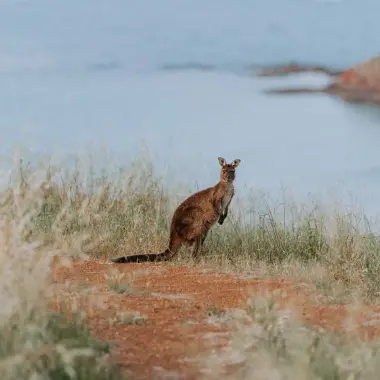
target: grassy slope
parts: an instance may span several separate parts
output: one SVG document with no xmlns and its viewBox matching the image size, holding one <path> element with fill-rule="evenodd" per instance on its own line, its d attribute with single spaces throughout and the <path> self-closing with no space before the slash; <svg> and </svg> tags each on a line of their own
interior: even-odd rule
<svg viewBox="0 0 380 380">
<path fill-rule="evenodd" d="M 90 336 L 84 316 L 73 314 L 70 319 L 65 313 L 54 313 L 49 306 L 51 285 L 50 270 L 54 255 L 66 255 L 69 251 L 64 243 L 65 238 L 61 235 L 66 222 L 53 217 L 52 210 L 55 206 L 45 197 L 47 193 L 40 188 L 41 182 L 32 179 L 28 184 L 18 178 L 8 189 L 0 194 L 0 290 L 1 300 L 0 323 L 0 378 L 5 380 L 28 379 L 80 380 L 99 379 L 123 379 L 117 366 L 111 365 L 107 360 L 110 349 L 107 345 L 93 340 Z M 73 235 L 70 243 L 80 242 L 82 237 L 75 239 Z"/>
<path fill-rule="evenodd" d="M 231 268 L 245 269 L 263 267 L 267 273 L 281 275 L 303 275 L 314 280 L 319 287 L 340 286 L 348 291 L 359 289 L 370 301 L 380 289 L 378 274 L 380 267 L 380 239 L 372 233 L 364 216 L 330 210 L 328 214 L 324 213 L 316 203 L 300 207 L 291 203 L 278 205 L 269 203 L 263 196 L 250 201 L 247 206 L 232 210 L 224 225 L 214 227 L 206 241 L 203 257 L 204 263 L 227 264 Z M 110 176 L 104 175 L 97 178 L 87 175 L 85 183 L 82 179 L 86 173 L 75 172 L 63 174 L 51 166 L 40 183 L 38 196 L 41 200 L 39 211 L 34 217 L 29 230 L 29 239 L 44 241 L 46 245 L 59 244 L 72 255 L 83 253 L 96 257 L 162 251 L 167 245 L 170 220 L 173 210 L 184 197 L 169 193 L 155 177 L 150 165 L 138 162 Z M 24 168 L 22 173 L 24 191 L 28 194 L 35 168 Z M 9 208 L 13 201 L 10 195 L 4 207 Z M 187 260 L 187 251 L 183 250 L 182 259 Z"/>
<path fill-rule="evenodd" d="M 49 276 L 43 277 L 40 273 L 48 274 L 53 254 L 75 256 L 85 254 L 96 257 L 104 255 L 111 256 L 161 250 L 166 246 L 171 213 L 182 197 L 169 195 L 154 176 L 150 165 L 139 162 L 110 176 L 104 175 L 98 178 L 83 172 L 68 173 L 40 162 L 34 167 L 23 165 L 15 169 L 9 187 L 1 193 L 0 202 L 1 221 L 0 240 L 2 303 L 5 311 L 1 314 L 2 330 L 2 354 L 0 368 L 4 379 L 17 379 L 28 374 L 38 373 L 48 378 L 67 378 L 73 370 L 83 378 L 118 378 L 119 372 L 104 365 L 94 366 L 94 362 L 103 364 L 104 348 L 93 343 L 81 327 L 51 313 L 47 306 L 46 290 L 50 281 Z M 262 268 L 264 275 L 277 275 L 306 278 L 321 289 L 341 300 L 348 299 L 354 293 L 360 293 L 364 300 L 369 302 L 375 300 L 380 287 L 378 277 L 380 240 L 367 228 L 364 234 L 357 232 L 363 217 L 332 212 L 328 215 L 321 213 L 316 205 L 300 209 L 292 204 L 284 206 L 280 216 L 275 211 L 277 206 L 267 204 L 264 198 L 259 198 L 249 207 L 231 212 L 228 221 L 221 227 L 214 228 L 206 242 L 203 263 L 235 270 Z M 277 348 L 270 346 L 264 348 L 272 355 L 277 355 Z M 314 340 L 307 335 L 298 348 Z M 188 260 L 185 251 L 177 260 Z"/>
</svg>

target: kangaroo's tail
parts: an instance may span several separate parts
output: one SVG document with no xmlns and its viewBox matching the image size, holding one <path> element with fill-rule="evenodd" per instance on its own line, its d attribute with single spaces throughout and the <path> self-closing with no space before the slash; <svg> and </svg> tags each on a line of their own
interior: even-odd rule
<svg viewBox="0 0 380 380">
<path fill-rule="evenodd" d="M 172 257 L 172 253 L 168 249 L 163 252 L 159 253 L 141 254 L 129 256 L 122 256 L 117 258 L 111 259 L 111 262 L 116 263 L 129 263 L 150 262 L 165 261 L 170 259 Z"/>
</svg>

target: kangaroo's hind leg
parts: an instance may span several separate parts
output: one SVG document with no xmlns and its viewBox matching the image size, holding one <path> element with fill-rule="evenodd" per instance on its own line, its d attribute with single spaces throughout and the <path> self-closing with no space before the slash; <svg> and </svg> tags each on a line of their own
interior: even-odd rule
<svg viewBox="0 0 380 380">
<path fill-rule="evenodd" d="M 207 230 L 205 231 L 204 231 L 194 239 L 194 242 L 192 248 L 192 255 L 194 259 L 198 259 L 200 255 L 202 248 L 207 236 L 208 232 L 208 230 Z"/>
<path fill-rule="evenodd" d="M 202 236 L 199 236 L 195 238 L 192 245 L 192 255 L 195 260 L 196 260 L 200 257 L 199 256 L 201 250 Z"/>
</svg>

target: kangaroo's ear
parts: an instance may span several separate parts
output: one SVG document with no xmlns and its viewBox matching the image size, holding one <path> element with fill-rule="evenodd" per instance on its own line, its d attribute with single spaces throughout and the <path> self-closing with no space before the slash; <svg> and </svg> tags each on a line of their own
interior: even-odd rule
<svg viewBox="0 0 380 380">
<path fill-rule="evenodd" d="M 232 166 L 236 168 L 240 163 L 242 161 L 240 159 L 236 159 L 232 162 Z"/>
<path fill-rule="evenodd" d="M 221 166 L 225 166 L 226 164 L 226 162 L 224 158 L 220 157 L 218 157 L 218 160 Z"/>
</svg>

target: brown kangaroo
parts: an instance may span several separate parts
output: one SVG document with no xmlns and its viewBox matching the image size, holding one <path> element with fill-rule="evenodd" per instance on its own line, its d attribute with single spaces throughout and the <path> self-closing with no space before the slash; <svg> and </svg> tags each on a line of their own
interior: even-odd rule
<svg viewBox="0 0 380 380">
<path fill-rule="evenodd" d="M 173 215 L 171 223 L 169 246 L 164 252 L 159 253 L 141 254 L 116 258 L 110 260 L 115 263 L 148 262 L 169 260 L 174 257 L 182 245 L 192 246 L 192 254 L 194 258 L 198 257 L 201 248 L 211 227 L 217 222 L 222 225 L 227 216 L 230 203 L 234 195 L 234 187 L 233 182 L 235 178 L 235 169 L 240 163 L 241 159 L 236 159 L 228 165 L 224 158 L 218 157 L 219 162 L 221 166 L 220 181 L 214 186 L 200 191 L 190 196 L 178 206 Z"/>
</svg>

